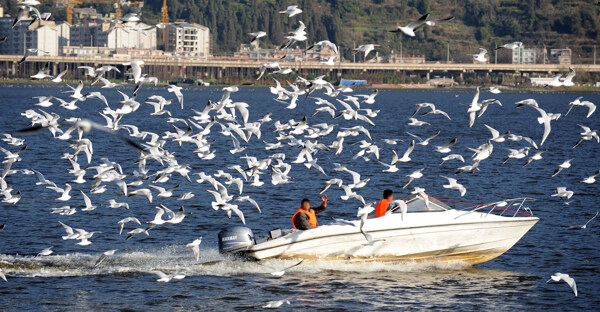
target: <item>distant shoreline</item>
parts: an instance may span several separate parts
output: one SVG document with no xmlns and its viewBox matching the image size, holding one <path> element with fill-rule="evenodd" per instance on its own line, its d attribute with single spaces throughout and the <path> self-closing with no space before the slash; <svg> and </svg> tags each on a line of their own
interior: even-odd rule
<svg viewBox="0 0 600 312">
<path fill-rule="evenodd" d="M 375 84 L 362 86 L 357 89 L 372 89 L 395 90 L 425 90 L 448 91 L 467 90 L 478 86 L 468 84 L 449 87 L 439 87 L 429 86 L 422 84 Z M 498 86 L 503 91 L 521 91 L 554 92 L 583 92 L 600 93 L 600 88 L 588 86 L 579 86 L 566 88 L 564 87 L 553 88 L 535 87 L 530 86 L 524 87 L 517 87 L 497 85 L 490 84 L 478 87 L 485 88 L 489 86 Z M 78 84 L 79 80 L 68 80 L 58 83 L 53 83 L 48 80 L 39 80 L 17 79 L 12 80 L 0 79 L 0 85 L 13 84 L 26 84 L 55 85 Z M 244 85 L 240 87 L 253 87 L 266 88 L 273 85 L 268 84 L 258 83 L 253 85 Z M 213 81 L 210 86 L 204 88 L 217 87 L 222 87 L 231 85 L 233 84 L 222 83 Z M 169 84 L 165 82 L 159 82 L 156 86 L 168 86 Z M 188 85 L 184 84 L 185 86 L 202 88 L 203 86 Z M 83 81 L 84 85 L 91 85 L 91 81 Z M 128 86 L 133 87 L 133 84 L 123 84 L 123 86 Z M 153 86 L 151 83 L 147 85 Z M 100 84 L 95 84 L 99 86 Z"/>
</svg>

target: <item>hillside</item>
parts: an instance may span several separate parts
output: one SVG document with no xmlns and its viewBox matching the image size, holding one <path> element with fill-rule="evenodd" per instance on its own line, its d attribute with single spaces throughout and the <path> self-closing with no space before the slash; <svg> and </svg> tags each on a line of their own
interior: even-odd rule
<svg viewBox="0 0 600 312">
<path fill-rule="evenodd" d="M 350 57 L 350 49 L 354 44 L 377 43 L 382 45 L 380 51 L 387 54 L 390 50 L 399 51 L 401 41 L 404 54 L 425 54 L 429 60 L 445 60 L 448 42 L 451 56 L 456 61 L 468 61 L 467 53 L 475 53 L 478 47 L 484 47 L 491 51 L 495 45 L 517 40 L 522 41 L 528 46 L 555 48 L 568 46 L 573 49 L 573 61 L 589 61 L 592 56 L 593 46 L 600 38 L 600 11 L 595 1 L 585 0 L 462 0 L 412 0 L 404 1 L 382 0 L 367 1 L 355 0 L 298 0 L 294 1 L 256 0 L 168 0 L 170 20 L 183 19 L 208 26 L 213 34 L 213 54 L 230 54 L 239 48 L 239 44 L 248 41 L 248 32 L 262 30 L 268 33 L 268 39 L 263 41 L 264 45 L 271 46 L 282 42 L 285 33 L 295 28 L 300 19 L 307 25 L 309 41 L 328 39 L 341 45 L 346 57 Z M 439 16 L 452 15 L 456 17 L 454 21 L 433 27 L 428 27 L 413 38 L 387 32 L 397 25 L 405 24 L 426 12 Z M 158 22 L 162 0 L 146 0 L 142 18 L 148 22 Z M 305 11 L 291 19 L 277 12 L 292 4 L 297 4 Z M 107 13 L 112 9 L 107 5 L 101 5 L 98 10 Z M 64 17 L 64 12 L 55 12 L 57 18 Z"/>
</svg>

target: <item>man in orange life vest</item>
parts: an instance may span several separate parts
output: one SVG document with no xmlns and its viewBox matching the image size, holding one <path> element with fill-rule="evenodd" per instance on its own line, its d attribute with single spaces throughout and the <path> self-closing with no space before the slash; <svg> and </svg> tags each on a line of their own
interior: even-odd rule
<svg viewBox="0 0 600 312">
<path fill-rule="evenodd" d="M 376 211 L 376 218 L 384 216 L 388 208 L 390 202 L 392 202 L 394 197 L 393 192 L 392 190 L 386 189 L 383 193 L 383 199 L 377 204 L 375 209 Z"/>
<path fill-rule="evenodd" d="M 320 206 L 316 208 L 311 208 L 309 200 L 305 198 L 301 201 L 301 205 L 292 218 L 292 222 L 295 229 L 302 230 L 306 230 L 318 227 L 318 224 L 316 214 L 320 213 L 326 210 L 328 197 L 324 194 L 321 198 L 322 202 Z"/>
</svg>

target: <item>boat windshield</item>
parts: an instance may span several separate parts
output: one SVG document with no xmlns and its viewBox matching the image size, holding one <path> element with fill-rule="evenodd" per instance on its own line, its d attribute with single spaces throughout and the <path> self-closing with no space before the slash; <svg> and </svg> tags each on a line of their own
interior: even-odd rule
<svg viewBox="0 0 600 312">
<path fill-rule="evenodd" d="M 452 208 L 441 202 L 433 198 L 429 197 L 429 207 L 426 206 L 424 200 L 417 196 L 413 196 L 405 199 L 408 208 L 407 212 L 435 212 L 444 211 Z"/>
</svg>

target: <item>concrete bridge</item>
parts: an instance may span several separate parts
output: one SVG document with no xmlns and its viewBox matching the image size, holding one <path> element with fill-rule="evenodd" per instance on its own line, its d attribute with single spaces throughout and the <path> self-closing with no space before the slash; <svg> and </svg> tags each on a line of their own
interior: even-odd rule
<svg viewBox="0 0 600 312">
<path fill-rule="evenodd" d="M 259 69 L 265 61 L 243 61 L 212 59 L 184 58 L 180 57 L 171 58 L 142 56 L 138 57 L 127 56 L 99 57 L 63 56 L 52 57 L 38 56 L 30 56 L 25 63 L 18 65 L 21 55 L 0 55 L 0 77 L 9 78 L 23 78 L 34 74 L 49 61 L 54 74 L 67 68 L 71 69 L 66 78 L 71 79 L 83 79 L 84 70 L 74 70 L 79 66 L 92 66 L 111 65 L 120 66 L 127 61 L 136 60 L 144 60 L 145 73 L 149 76 L 154 76 L 163 81 L 185 78 L 220 79 L 246 79 L 256 77 Z M 436 63 L 415 64 L 403 63 L 359 63 L 343 62 L 330 66 L 314 62 L 287 62 L 283 61 L 279 63 L 282 68 L 291 68 L 299 74 L 326 75 L 335 80 L 345 74 L 378 73 L 390 74 L 401 73 L 411 73 L 429 79 L 431 75 L 442 76 L 462 77 L 464 73 L 479 75 L 508 74 L 526 76 L 533 74 L 550 75 L 560 72 L 568 72 L 571 65 L 577 72 L 600 73 L 600 65 L 584 64 L 566 65 L 562 64 L 500 64 Z"/>
</svg>

